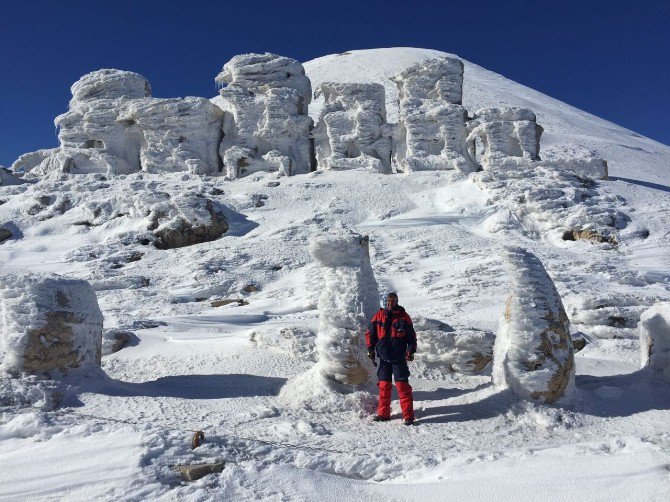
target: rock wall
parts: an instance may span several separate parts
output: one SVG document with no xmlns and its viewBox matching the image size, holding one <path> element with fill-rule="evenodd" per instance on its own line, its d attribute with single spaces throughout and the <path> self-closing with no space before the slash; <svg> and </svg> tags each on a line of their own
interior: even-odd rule
<svg viewBox="0 0 670 502">
<path fill-rule="evenodd" d="M 525 399 L 552 404 L 574 388 L 574 354 L 569 329 L 569 322 L 560 297 L 551 279 L 538 258 L 531 253 L 518 247 L 509 247 L 504 250 L 504 258 L 510 274 L 511 293 L 500 323 L 494 346 L 493 381 L 498 386 L 511 389 L 513 393 Z"/>
<path fill-rule="evenodd" d="M 37 374 L 66 371 L 76 368 L 95 368 L 100 366 L 103 316 L 98 305 L 95 293 L 87 281 L 55 277 L 44 277 L 31 274 L 18 275 L 4 274 L 0 279 L 0 331 L 2 335 L 2 369 L 10 374 L 29 373 Z"/>
<path fill-rule="evenodd" d="M 286 174 L 308 173 L 312 168 L 310 138 L 312 121 L 306 113 L 311 99 L 311 84 L 299 62 L 290 58 L 265 53 L 236 56 L 224 65 L 223 69 L 216 78 L 216 82 L 221 85 L 219 105 L 226 113 L 224 124 L 224 137 L 220 145 L 220 153 L 228 178 L 233 179 L 261 170 L 280 171 Z"/>
<path fill-rule="evenodd" d="M 325 102 L 317 126 L 313 131 L 317 164 L 319 169 L 339 169 L 366 168 L 371 171 L 383 173 L 390 173 L 391 143 L 392 127 L 386 123 L 385 100 L 384 88 L 381 84 L 324 83 L 315 91 L 315 98 L 323 94 Z"/>
<path fill-rule="evenodd" d="M 641 356 L 641 367 L 648 367 L 653 375 L 667 382 L 670 382 L 670 303 L 658 303 L 644 312 L 641 316 L 638 328 L 640 340 Z"/>
</svg>

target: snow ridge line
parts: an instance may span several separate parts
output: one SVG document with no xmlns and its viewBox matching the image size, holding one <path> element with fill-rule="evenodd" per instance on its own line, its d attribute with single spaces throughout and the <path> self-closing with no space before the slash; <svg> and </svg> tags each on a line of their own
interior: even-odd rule
<svg viewBox="0 0 670 502">
<path fill-rule="evenodd" d="M 360 458 L 370 456 L 361 454 L 339 450 L 315 446 L 298 444 L 286 443 L 272 441 L 226 434 L 220 437 L 241 441 L 250 441 L 276 447 L 318 451 L 332 453 L 353 455 Z M 66 416 L 77 415 L 81 417 L 98 420 L 109 423 L 120 423 L 133 426 L 143 426 L 140 422 L 101 416 L 73 411 L 61 410 L 51 411 L 46 413 L 51 414 L 56 414 Z M 155 422 L 151 424 L 156 428 L 166 431 L 182 433 L 186 430 L 194 433 L 201 430 L 191 430 L 170 425 L 162 424 L 155 424 Z M 249 460 L 257 460 L 255 457 L 245 454 Z M 239 450 L 241 453 L 245 453 Z"/>
</svg>

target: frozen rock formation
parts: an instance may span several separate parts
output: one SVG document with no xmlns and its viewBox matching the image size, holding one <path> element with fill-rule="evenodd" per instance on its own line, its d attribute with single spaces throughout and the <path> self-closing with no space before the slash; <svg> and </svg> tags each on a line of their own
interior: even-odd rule
<svg viewBox="0 0 670 502">
<path fill-rule="evenodd" d="M 463 76 L 463 64 L 459 59 L 446 57 L 419 63 L 405 70 L 395 78 L 398 89 L 400 120 L 394 143 L 394 161 L 398 168 L 407 172 L 423 170 L 443 170 L 456 169 L 463 172 L 473 172 L 477 168 L 468 155 L 465 142 L 467 134 L 466 124 L 467 112 L 461 105 Z"/>
<path fill-rule="evenodd" d="M 326 234 L 313 237 L 310 242 L 310 252 L 320 267 L 324 284 L 318 301 L 319 317 L 319 327 L 315 343 L 318 361 L 312 369 L 290 382 L 282 391 L 283 398 L 290 404 L 315 408 L 338 406 L 338 395 L 366 390 L 370 381 L 371 365 L 367 359 L 363 334 L 367 323 L 377 310 L 378 289 L 369 260 L 368 238 L 339 226 Z"/>
<path fill-rule="evenodd" d="M 25 173 L 30 171 L 41 163 L 47 158 L 57 153 L 59 149 L 57 147 L 52 149 L 43 149 L 23 154 L 11 165 L 11 170 L 18 173 Z"/>
<path fill-rule="evenodd" d="M 315 91 L 315 97 L 324 96 L 324 103 L 317 126 L 313 131 L 317 164 L 319 169 L 339 169 L 366 168 L 371 171 L 386 173 L 390 172 L 391 142 L 392 127 L 386 123 L 384 86 L 377 84 L 337 83 L 324 83 Z"/>
<path fill-rule="evenodd" d="M 530 160 L 539 160 L 540 138 L 543 131 L 542 127 L 537 124 L 535 115 L 530 109 L 511 107 L 501 107 L 499 108 L 487 108 L 476 111 L 474 118 L 468 123 L 469 133 L 467 139 L 468 149 L 471 157 L 480 159 L 480 164 L 486 169 L 511 157 L 518 157 Z"/>
<path fill-rule="evenodd" d="M 529 252 L 517 247 L 509 247 L 504 250 L 504 257 L 510 273 L 512 291 L 501 320 L 494 347 L 493 381 L 496 385 L 510 389 L 516 394 L 525 399 L 548 403 L 553 403 L 573 389 L 575 372 L 573 348 L 569 330 L 569 322 L 560 297 L 552 281 L 539 259 Z"/>
<path fill-rule="evenodd" d="M 219 172 L 218 146 L 221 139 L 223 112 L 207 99 L 194 97 L 165 99 L 150 98 L 151 90 L 148 80 L 136 73 L 105 68 L 85 75 L 72 86 L 72 97 L 68 111 L 54 119 L 59 131 L 60 148 L 35 152 L 22 156 L 15 165 L 39 175 L 47 172 L 125 174 L 141 171 L 155 172 L 184 171 L 196 174 L 215 174 Z"/>
<path fill-rule="evenodd" d="M 55 277 L 42 277 L 30 274 L 19 275 L 3 274 L 0 278 L 0 331 L 2 335 L 2 369 L 12 374 L 27 373 L 48 373 L 54 371 L 65 371 L 75 368 L 93 368 L 100 367 L 103 317 L 98 305 L 95 293 L 87 281 Z"/>
<path fill-rule="evenodd" d="M 650 369 L 653 375 L 666 381 L 670 381 L 670 303 L 658 303 L 644 312 L 641 317 L 638 327 L 640 340 L 641 354 L 641 365 Z"/>
<path fill-rule="evenodd" d="M 224 87 L 220 91 L 221 99 L 215 100 L 223 110 L 227 112 L 224 123 L 224 136 L 219 149 L 228 178 L 232 179 L 261 170 L 279 171 L 289 174 L 308 173 L 311 168 L 311 150 L 309 137 L 312 121 L 307 114 L 307 107 L 311 100 L 311 85 L 300 62 L 289 58 L 266 53 L 239 55 L 230 60 L 216 78 L 216 82 Z"/>
</svg>

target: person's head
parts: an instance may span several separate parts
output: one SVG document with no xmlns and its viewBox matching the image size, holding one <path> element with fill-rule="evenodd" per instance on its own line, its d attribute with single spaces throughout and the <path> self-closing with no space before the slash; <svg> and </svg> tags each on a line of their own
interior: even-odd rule
<svg viewBox="0 0 670 502">
<path fill-rule="evenodd" d="M 393 292 L 391 292 L 387 294 L 386 299 L 386 308 L 390 310 L 391 309 L 398 305 L 398 297 L 397 293 Z"/>
</svg>

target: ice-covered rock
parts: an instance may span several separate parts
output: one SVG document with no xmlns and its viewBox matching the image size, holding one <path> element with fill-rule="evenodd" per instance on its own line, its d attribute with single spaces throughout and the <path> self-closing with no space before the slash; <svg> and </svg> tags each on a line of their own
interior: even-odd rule
<svg viewBox="0 0 670 502">
<path fill-rule="evenodd" d="M 542 127 L 537 124 L 535 114 L 529 109 L 513 107 L 495 107 L 478 110 L 472 120 L 468 122 L 469 133 L 467 137 L 468 149 L 471 157 L 478 159 L 484 169 L 491 169 L 500 161 L 508 157 L 519 157 L 531 160 L 539 160 L 540 138 L 543 131 Z"/>
<path fill-rule="evenodd" d="M 126 174 L 141 171 L 155 172 L 184 171 L 196 174 L 217 174 L 220 170 L 218 148 L 222 135 L 223 112 L 207 99 L 194 97 L 164 99 L 152 98 L 150 84 L 138 73 L 107 69 L 85 75 L 73 85 L 69 110 L 55 119 L 59 132 L 60 148 L 34 152 L 18 159 L 15 165 L 38 176 L 52 171 L 76 174 L 89 173 Z"/>
<path fill-rule="evenodd" d="M 218 151 L 219 144 L 222 138 L 222 128 L 223 112 L 215 105 L 205 98 L 193 97 L 181 98 L 132 100 L 122 108 L 116 120 L 127 125 L 131 138 L 139 138 L 139 159 L 142 170 L 148 172 L 185 171 L 194 174 L 218 174 L 220 161 Z"/>
<path fill-rule="evenodd" d="M 307 108 L 311 98 L 311 85 L 300 62 L 290 58 L 267 53 L 239 55 L 230 60 L 216 78 L 216 82 L 224 87 L 220 91 L 220 98 L 214 101 L 227 113 L 224 122 L 224 136 L 219 149 L 228 178 L 235 178 L 261 170 L 286 171 L 290 174 L 308 173 L 311 168 L 311 150 L 309 137 L 312 121 L 307 114 Z M 240 161 L 240 149 L 244 151 L 244 160 Z M 269 160 L 263 157 L 270 152 L 274 152 Z M 274 159 L 283 156 L 279 165 Z M 235 149 L 233 154 L 228 153 L 231 148 Z"/>
<path fill-rule="evenodd" d="M 463 172 L 471 172 L 476 170 L 476 166 L 469 157 L 466 146 L 467 130 L 466 126 L 467 112 L 460 104 L 462 99 L 463 64 L 459 59 L 446 57 L 418 63 L 406 69 L 394 79 L 398 87 L 400 119 L 394 140 L 393 153 L 394 163 L 400 170 L 408 172 L 423 170 L 445 170 L 456 169 Z"/>
<path fill-rule="evenodd" d="M 2 335 L 2 369 L 10 373 L 48 373 L 54 371 L 66 371 L 76 368 L 93 368 L 100 367 L 103 317 L 98 305 L 95 293 L 87 281 L 56 277 L 44 277 L 31 274 L 16 275 L 4 273 L 0 278 L 0 331 Z"/>
<path fill-rule="evenodd" d="M 368 238 L 340 226 L 325 234 L 314 236 L 310 242 L 310 253 L 320 267 L 324 283 L 318 300 L 319 318 L 319 327 L 315 343 L 317 355 L 317 362 L 312 369 L 289 382 L 282 391 L 282 398 L 291 406 L 308 406 L 314 409 L 342 406 L 338 396 L 353 393 L 360 394 L 353 400 L 362 398 L 360 391 L 366 391 L 370 380 L 371 364 L 367 361 L 364 337 L 365 327 L 377 309 L 378 288 L 370 263 Z"/>
<path fill-rule="evenodd" d="M 82 76 L 71 88 L 72 97 L 70 103 L 71 109 L 86 101 L 126 99 L 134 99 L 152 96 L 151 87 L 147 79 L 138 73 L 113 69 L 101 69 Z"/>
<path fill-rule="evenodd" d="M 647 367 L 651 370 L 652 374 L 666 381 L 670 381 L 670 302 L 658 303 L 647 310 L 642 315 L 638 327 L 640 340 L 641 354 L 641 363 L 642 367 Z"/>
<path fill-rule="evenodd" d="M 509 247 L 504 250 L 504 258 L 510 274 L 511 293 L 501 320 L 494 347 L 493 381 L 496 385 L 510 389 L 522 398 L 547 403 L 553 403 L 571 391 L 574 385 L 574 354 L 569 329 L 569 322 L 560 297 L 551 279 L 538 258 L 526 250 L 516 247 Z"/>
<path fill-rule="evenodd" d="M 25 173 L 30 171 L 41 163 L 47 158 L 57 153 L 60 150 L 57 148 L 50 149 L 41 149 L 36 151 L 23 154 L 11 165 L 11 170 L 18 173 Z"/>
<path fill-rule="evenodd" d="M 324 83 L 315 92 L 315 97 L 324 96 L 324 103 L 317 126 L 313 131 L 317 164 L 319 169 L 341 169 L 364 168 L 376 172 L 390 173 L 391 142 L 392 126 L 386 123 L 384 87 L 380 84 L 338 83 Z"/>
<path fill-rule="evenodd" d="M 453 104 L 461 104 L 462 100 L 463 76 L 464 66 L 461 60 L 453 57 L 441 57 L 422 61 L 407 68 L 397 75 L 394 79 L 398 88 L 398 98 L 400 102 L 406 99 L 428 99 L 442 101 Z"/>
</svg>

